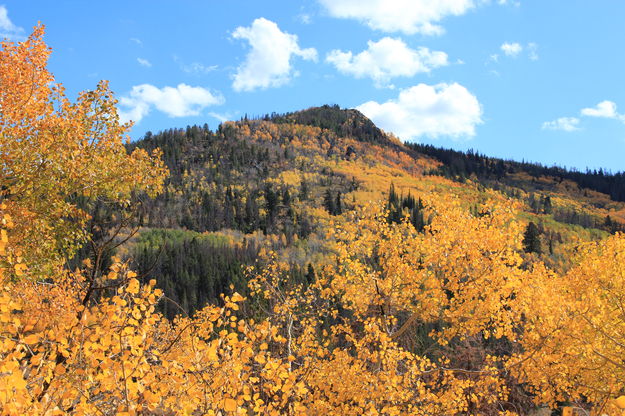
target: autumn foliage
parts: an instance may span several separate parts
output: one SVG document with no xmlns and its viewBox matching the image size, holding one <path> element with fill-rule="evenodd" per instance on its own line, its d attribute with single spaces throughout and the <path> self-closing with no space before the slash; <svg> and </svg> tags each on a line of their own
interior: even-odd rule
<svg viewBox="0 0 625 416">
<path fill-rule="evenodd" d="M 63 264 L 89 239 L 84 225 L 90 219 L 90 201 L 105 200 L 128 205 L 135 193 L 154 195 L 161 191 L 165 172 L 158 153 L 127 152 L 122 140 L 129 126 L 119 125 L 114 98 L 104 82 L 71 104 L 45 67 L 49 51 L 42 39 L 44 27 L 38 27 L 28 40 L 20 44 L 3 43 L 0 53 L 0 154 L 2 181 L 0 249 L 0 410 L 5 415 L 252 415 L 523 415 L 533 404 L 555 407 L 564 401 L 619 414 L 612 400 L 623 393 L 625 341 L 625 237 L 620 235 L 578 246 L 570 270 L 553 271 L 538 261 L 528 263 L 523 256 L 523 225 L 518 222 L 516 204 L 492 191 L 478 211 L 469 211 L 459 198 L 432 193 L 422 198 L 429 225 L 418 231 L 408 219 L 391 223 L 381 203 L 365 204 L 329 220 L 326 229 L 330 255 L 317 266 L 316 281 L 306 283 L 289 280 L 289 264 L 267 251 L 258 266 L 248 268 L 250 299 L 235 292 L 222 295 L 221 303 L 169 320 L 156 311 L 158 303 L 168 301 L 154 281 L 133 272 L 125 262 L 115 259 L 109 269 L 88 259 L 73 270 Z"/>
<path fill-rule="evenodd" d="M 158 154 L 148 155 L 145 151 L 137 150 L 129 155 L 124 147 L 125 133 L 130 126 L 119 124 L 115 100 L 105 81 L 101 82 L 95 90 L 81 93 L 75 103 L 70 102 L 64 93 L 62 85 L 56 83 L 46 66 L 50 50 L 43 41 L 44 27 L 39 25 L 27 40 L 18 44 L 3 42 L 0 54 L 0 174 L 2 178 L 3 213 L 19 220 L 14 222 L 11 232 L 7 261 L 17 265 L 17 258 L 24 258 L 32 271 L 42 271 L 61 260 L 61 255 L 70 256 L 86 239 L 84 225 L 88 218 L 85 209 L 89 202 L 98 199 L 108 199 L 122 202 L 128 199 L 133 191 L 141 191 L 154 195 L 161 189 L 165 171 Z M 17 267 L 13 273 L 19 275 L 23 271 Z"/>
</svg>

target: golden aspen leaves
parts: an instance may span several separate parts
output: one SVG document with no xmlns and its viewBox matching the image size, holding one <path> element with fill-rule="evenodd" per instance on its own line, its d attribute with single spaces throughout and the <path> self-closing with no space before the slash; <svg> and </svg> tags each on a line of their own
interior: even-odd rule
<svg viewBox="0 0 625 416">
<path fill-rule="evenodd" d="M 44 28 L 40 24 L 26 40 L 18 43 L 4 42 L 0 52 L 0 162 L 3 175 L 12 179 L 3 183 L 2 229 L 9 228 L 12 217 L 21 219 L 14 223 L 8 243 L 4 233 L 0 236 L 0 255 L 5 255 L 8 244 L 15 250 L 21 250 L 28 268 L 19 267 L 11 271 L 16 277 L 23 277 L 27 272 L 40 273 L 59 265 L 63 256 L 71 256 L 86 239 L 84 225 L 90 216 L 68 197 L 80 197 L 87 201 L 100 198 L 123 202 L 135 191 L 143 191 L 153 196 L 161 191 L 166 172 L 158 151 L 151 155 L 140 149 L 128 155 L 124 144 L 129 125 L 120 125 L 115 101 L 106 81 L 99 83 L 93 91 L 80 93 L 75 103 L 70 102 L 45 65 L 51 52 L 43 40 Z"/>
<path fill-rule="evenodd" d="M 235 412 L 237 409 L 237 403 L 234 399 L 230 398 L 226 398 L 224 401 L 224 410 L 227 412 Z"/>
<path fill-rule="evenodd" d="M 132 294 L 132 295 L 136 295 L 139 291 L 139 281 L 136 279 L 132 278 L 129 282 L 126 288 L 126 292 Z"/>
</svg>

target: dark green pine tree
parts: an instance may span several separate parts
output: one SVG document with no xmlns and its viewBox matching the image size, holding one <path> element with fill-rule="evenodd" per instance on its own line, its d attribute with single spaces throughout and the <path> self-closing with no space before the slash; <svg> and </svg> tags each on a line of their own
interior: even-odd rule
<svg viewBox="0 0 625 416">
<path fill-rule="evenodd" d="M 397 223 L 401 222 L 403 214 L 403 210 L 400 198 L 397 194 L 393 183 L 391 183 L 389 191 L 389 196 L 388 201 L 387 208 L 389 212 L 388 221 Z"/>
<path fill-rule="evenodd" d="M 341 192 L 339 190 L 337 193 L 335 205 L 335 214 L 333 215 L 340 215 L 343 213 L 343 209 L 341 196 Z"/>
<path fill-rule="evenodd" d="M 308 199 L 309 197 L 309 189 L 308 185 L 306 181 L 302 181 L 300 187 L 299 193 L 299 197 L 300 201 L 304 201 Z"/>
<path fill-rule="evenodd" d="M 522 243 L 523 243 L 524 251 L 528 253 L 534 253 L 541 254 L 542 252 L 540 237 L 540 233 L 538 228 L 534 222 L 530 222 L 527 227 L 524 236 Z"/>
<path fill-rule="evenodd" d="M 543 213 L 547 214 L 551 214 L 553 211 L 553 207 L 552 202 L 550 196 L 546 196 L 543 200 Z"/>
<path fill-rule="evenodd" d="M 279 196 L 271 187 L 268 183 L 265 187 L 265 191 L 264 193 L 266 206 L 267 216 L 266 218 L 267 228 L 274 223 L 275 219 L 277 215 L 279 200 Z"/>
<path fill-rule="evenodd" d="M 336 215 L 336 207 L 335 200 L 332 195 L 330 189 L 327 189 L 324 195 L 324 206 L 330 215 Z"/>
<path fill-rule="evenodd" d="M 312 283 L 316 280 L 316 276 L 315 272 L 314 267 L 311 262 L 310 264 L 309 262 L 306 275 L 306 279 L 308 283 Z"/>
</svg>

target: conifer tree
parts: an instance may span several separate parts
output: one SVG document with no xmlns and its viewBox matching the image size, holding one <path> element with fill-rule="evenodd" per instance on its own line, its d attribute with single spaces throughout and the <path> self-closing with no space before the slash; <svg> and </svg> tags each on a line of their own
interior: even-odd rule
<svg viewBox="0 0 625 416">
<path fill-rule="evenodd" d="M 524 251 L 528 253 L 534 253 L 541 254 L 542 252 L 540 239 L 539 237 L 540 233 L 538 228 L 534 222 L 530 222 L 527 227 L 524 234 L 523 243 Z"/>
<path fill-rule="evenodd" d="M 335 215 L 336 209 L 335 199 L 334 199 L 330 190 L 331 189 L 327 189 L 324 195 L 324 206 L 330 215 Z"/>
<path fill-rule="evenodd" d="M 335 205 L 335 210 L 334 215 L 341 215 L 343 212 L 343 210 L 341 198 L 341 193 L 339 190 L 337 193 Z"/>
</svg>

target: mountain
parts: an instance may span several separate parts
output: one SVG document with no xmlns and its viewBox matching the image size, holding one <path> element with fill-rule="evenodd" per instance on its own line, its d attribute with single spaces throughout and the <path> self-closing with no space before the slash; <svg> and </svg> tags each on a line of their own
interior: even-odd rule
<svg viewBox="0 0 625 416">
<path fill-rule="evenodd" d="M 189 313 L 214 300 L 231 285 L 244 294 L 247 289 L 244 266 L 255 264 L 260 251 L 274 251 L 291 265 L 291 278 L 305 282 L 314 279 L 315 267 L 324 262 L 326 227 L 329 221 L 371 201 L 382 201 L 389 208 L 389 220 L 400 221 L 405 213 L 418 228 L 427 225 L 427 218 L 423 217 L 420 196 L 435 193 L 459 198 L 467 209 L 477 212 L 493 193 L 515 200 L 520 208 L 519 220 L 533 229 L 532 246 L 544 248 L 527 250 L 528 261 L 537 256 L 553 267 L 566 268 L 571 244 L 581 240 L 594 240 L 623 229 L 625 220 L 625 178 L 622 173 L 584 172 L 486 157 L 472 151 L 466 153 L 419 144 L 405 144 L 383 131 L 357 110 L 341 109 L 337 106 L 322 106 L 286 114 L 273 114 L 258 118 L 223 123 L 213 132 L 205 125 L 145 134 L 144 138 L 131 144 L 129 148 L 160 149 L 171 173 L 164 193 L 155 199 L 144 199 L 139 232 L 125 250 L 140 272 L 155 277 L 175 306 L 162 306 L 170 317 L 184 310 Z"/>
</svg>

